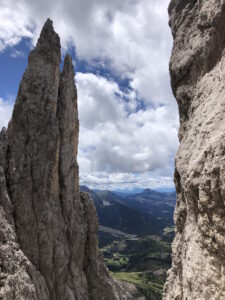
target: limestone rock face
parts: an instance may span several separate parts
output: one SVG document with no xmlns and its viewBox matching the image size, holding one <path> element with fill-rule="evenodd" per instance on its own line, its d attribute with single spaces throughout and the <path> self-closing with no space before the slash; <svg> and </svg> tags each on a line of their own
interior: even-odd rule
<svg viewBox="0 0 225 300">
<path fill-rule="evenodd" d="M 51 20 L 46 21 L 36 46 L 29 56 L 28 66 L 23 76 L 20 86 L 12 117 L 7 130 L 3 129 L 0 136 L 0 298 L 4 300 L 90 300 L 100 300 L 129 299 L 129 297 L 111 277 L 103 264 L 101 255 L 98 248 L 97 232 L 98 224 L 95 209 L 93 203 L 87 194 L 79 192 L 79 183 L 77 159 L 77 153 L 79 125 L 77 107 L 77 94 L 74 82 L 74 72 L 71 58 L 67 55 L 65 59 L 62 74 L 60 70 L 60 41 L 58 36 L 54 31 Z"/>
<path fill-rule="evenodd" d="M 179 137 L 180 141 L 180 147 L 176 157 L 175 180 L 177 195 L 177 203 L 175 213 L 176 236 L 173 245 L 172 267 L 168 274 L 167 282 L 164 288 L 164 299 L 196 299 L 200 300 L 213 299 L 225 299 L 225 151 L 225 26 L 225 0 L 172 0 L 169 7 L 170 23 L 174 40 L 174 45 L 170 65 L 170 72 L 173 91 L 179 107 L 180 121 Z"/>
</svg>

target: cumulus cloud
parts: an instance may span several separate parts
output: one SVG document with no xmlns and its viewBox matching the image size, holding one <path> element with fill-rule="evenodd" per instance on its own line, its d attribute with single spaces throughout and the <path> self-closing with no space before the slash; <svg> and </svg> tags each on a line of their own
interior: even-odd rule
<svg viewBox="0 0 225 300">
<path fill-rule="evenodd" d="M 95 74 L 89 73 L 84 74 L 79 72 L 76 76 L 76 79 L 78 86 L 79 112 L 81 119 L 83 127 L 91 129 L 99 124 L 107 122 L 115 122 L 124 118 L 125 117 L 125 113 L 123 108 L 124 104 L 120 97 L 123 94 L 120 90 L 118 85 L 113 81 L 108 81 L 106 78 L 94 75 Z"/>
<path fill-rule="evenodd" d="M 29 11 L 27 9 L 26 3 L 23 3 L 23 1 L 16 1 L 0 0 L 0 20 L 1 18 L 0 27 L 0 52 L 4 50 L 6 47 L 10 47 L 14 46 L 20 42 L 22 38 L 26 37 L 27 38 L 33 38 L 34 36 L 32 31 L 33 27 L 32 16 L 29 15 Z"/>
<path fill-rule="evenodd" d="M 102 77 L 91 74 L 84 74 L 78 73 L 76 79 L 78 90 L 78 104 L 80 120 L 80 133 L 79 160 L 82 182 L 93 182 L 104 185 L 119 182 L 128 184 L 127 180 L 136 186 L 140 183 L 141 178 L 149 183 L 149 179 L 154 174 L 155 178 L 163 175 L 161 185 L 169 182 L 164 178 L 172 175 L 172 162 L 178 145 L 177 134 L 178 120 L 172 108 L 164 106 L 154 107 L 144 110 L 137 110 L 132 112 L 128 108 L 130 101 L 123 101 L 122 99 L 131 97 L 131 101 L 135 101 L 132 94 L 126 94 L 120 90 L 117 84 Z M 169 175 L 167 175 L 169 165 Z M 150 177 L 149 172 L 153 173 Z"/>
<path fill-rule="evenodd" d="M 0 51 L 7 46 L 12 46 L 19 42 L 22 37 L 30 37 L 35 42 L 46 18 L 49 17 L 54 20 L 54 25 L 61 38 L 64 49 L 67 49 L 71 44 L 75 46 L 78 57 L 87 61 L 93 64 L 94 61 L 99 60 L 107 62 L 112 70 L 124 77 L 128 77 L 131 85 L 147 103 L 162 104 L 168 102 L 168 94 L 171 94 L 169 87 L 168 66 L 168 60 L 170 53 L 172 42 L 170 32 L 167 24 L 168 20 L 167 11 L 169 0 L 138 0 L 128 0 L 124 1 L 116 0 L 112 1 L 96 0 L 67 0 L 63 1 L 59 0 L 33 0 L 35 1 L 21 0 L 16 2 L 12 0 L 0 0 L 0 15 L 1 19 L 0 32 Z"/>
<path fill-rule="evenodd" d="M 172 40 L 168 24 L 167 7 L 170 0 L 116 0 L 112 1 L 98 0 L 21 0 L 16 2 L 12 0 L 0 0 L 0 52 L 19 43 L 23 37 L 30 38 L 34 45 L 45 20 L 49 17 L 53 20 L 55 29 L 60 34 L 63 51 L 67 51 L 71 46 L 75 48 L 77 57 L 94 67 L 101 64 L 101 68 L 106 68 L 115 80 L 89 73 L 76 75 L 76 80 L 78 87 L 79 111 L 81 127 L 80 134 L 79 157 L 81 181 L 88 183 L 94 182 L 99 186 L 129 182 L 128 185 L 172 185 L 173 160 L 178 144 L 177 137 L 178 117 L 177 108 L 171 92 L 168 71 L 168 63 L 172 44 Z M 122 78 L 129 81 L 124 91 L 118 84 Z"/>
</svg>

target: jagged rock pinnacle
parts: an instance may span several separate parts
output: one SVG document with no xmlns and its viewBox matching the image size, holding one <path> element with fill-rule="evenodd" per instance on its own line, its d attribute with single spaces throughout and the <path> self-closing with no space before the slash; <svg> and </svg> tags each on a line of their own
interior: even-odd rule
<svg viewBox="0 0 225 300">
<path fill-rule="evenodd" d="M 48 46 L 60 48 L 60 39 L 58 35 L 54 30 L 53 24 L 52 20 L 48 19 L 47 20 L 44 25 L 39 38 L 38 40 L 37 47 L 44 47 Z"/>
<path fill-rule="evenodd" d="M 37 44 L 33 51 L 30 52 L 29 59 L 29 65 L 32 64 L 36 67 L 41 64 L 41 61 L 43 61 L 43 64 L 49 63 L 52 64 L 50 65 L 55 64 L 57 67 L 60 62 L 61 56 L 60 47 L 61 49 L 60 40 L 60 39 L 58 35 L 54 30 L 53 23 L 50 19 L 47 19 L 42 30 L 39 38 L 38 39 Z M 36 63 L 36 56 L 38 60 L 37 65 Z"/>
<path fill-rule="evenodd" d="M 62 68 L 67 69 L 68 69 L 72 71 L 73 73 L 74 71 L 74 69 L 71 56 L 68 54 L 67 53 L 64 59 L 64 67 Z"/>
<path fill-rule="evenodd" d="M 79 193 L 79 179 L 77 157 L 79 126 L 77 107 L 77 94 L 74 82 L 74 71 L 71 58 L 66 55 L 62 75 L 60 71 L 60 43 L 58 35 L 54 32 L 52 21 L 48 19 L 44 26 L 36 47 L 30 54 L 28 65 L 21 82 L 12 117 L 7 130 L 3 130 L 0 135 L 0 263 L 1 277 L 0 294 L 2 300 L 75 300 L 105 300 L 128 299 L 128 295 L 123 291 L 118 283 L 114 281 L 103 264 L 98 246 L 97 233 L 98 224 L 95 209 L 87 193 Z"/>
</svg>

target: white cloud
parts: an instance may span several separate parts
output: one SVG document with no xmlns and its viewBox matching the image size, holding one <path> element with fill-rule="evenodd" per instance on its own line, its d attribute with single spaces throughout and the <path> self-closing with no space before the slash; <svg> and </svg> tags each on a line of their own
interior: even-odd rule
<svg viewBox="0 0 225 300">
<path fill-rule="evenodd" d="M 121 189 L 132 190 L 136 188 L 155 188 L 153 189 L 162 188 L 168 188 L 173 187 L 173 183 L 172 176 L 158 176 L 149 172 L 144 173 L 140 174 L 122 173 L 116 173 L 110 174 L 106 172 L 100 174 L 97 172 L 90 175 L 86 173 L 81 176 L 80 180 L 82 185 L 86 185 L 94 189 L 104 189 L 117 190 Z"/>
<path fill-rule="evenodd" d="M 11 101 L 3 101 L 3 100 L 0 96 L 0 132 L 2 128 L 3 127 L 7 127 L 8 125 L 8 123 L 11 117 L 14 103 L 10 100 Z"/>
<path fill-rule="evenodd" d="M 15 58 L 20 57 L 25 57 L 25 54 L 23 52 L 16 49 L 13 49 L 12 54 L 11 52 L 11 57 Z"/>
<path fill-rule="evenodd" d="M 23 37 L 29 38 L 33 38 L 33 34 L 32 31 L 33 27 L 32 16 L 29 16 L 29 12 L 26 5 L 23 1 L 16 1 L 0 0 L 0 20 L 1 18 L 0 27 L 0 52 L 4 50 L 7 47 L 12 47 L 19 43 Z"/>
<path fill-rule="evenodd" d="M 59 0 L 33 0 L 35 1 L 21 0 L 16 2 L 12 0 L 0 0 L 0 16 L 1 20 L 0 31 L 0 50 L 7 46 L 12 46 L 19 42 L 22 37 L 30 37 L 35 42 L 46 18 L 49 17 L 53 19 L 56 30 L 60 35 L 64 49 L 71 44 L 75 46 L 78 56 L 82 59 L 90 61 L 93 65 L 94 60 L 105 60 L 113 70 L 122 76 L 128 76 L 131 81 L 131 85 L 147 103 L 162 104 L 169 101 L 168 94 L 172 94 L 169 87 L 168 64 L 168 60 L 172 44 L 172 40 L 168 24 L 167 7 L 170 0 L 128 0 L 124 1 L 116 0 L 112 1 L 96 0 L 67 0 L 63 1 Z"/>
<path fill-rule="evenodd" d="M 79 73 L 76 75 L 76 79 L 78 86 L 79 112 L 81 117 L 83 125 L 87 128 L 91 129 L 95 126 L 102 123 L 107 122 L 115 122 L 120 119 L 124 119 L 125 113 L 123 110 L 124 104 L 119 96 L 121 92 L 118 86 L 115 82 L 106 80 L 106 78 L 97 76 L 93 74 L 89 73 L 87 74 Z"/>
<path fill-rule="evenodd" d="M 172 162 L 178 145 L 177 134 L 178 120 L 177 115 L 173 108 L 162 106 L 156 108 L 152 107 L 147 110 L 142 110 L 130 112 L 127 108 L 128 102 L 120 100 L 123 98 L 129 98 L 130 94 L 124 94 L 115 82 L 109 81 L 102 77 L 91 74 L 84 74 L 78 73 L 76 79 L 79 93 L 78 96 L 78 105 L 80 121 L 79 156 L 79 161 L 81 177 L 81 182 L 95 182 L 96 185 L 117 184 L 114 181 L 115 177 L 118 185 L 123 184 L 131 177 L 134 185 L 139 186 L 141 180 L 144 185 L 144 180 L 148 182 L 149 178 L 154 175 L 162 180 L 161 185 L 165 184 L 165 177 L 171 177 L 167 183 L 172 181 Z M 150 171 L 153 175 L 148 175 Z M 133 181 L 135 177 L 135 184 Z"/>
</svg>

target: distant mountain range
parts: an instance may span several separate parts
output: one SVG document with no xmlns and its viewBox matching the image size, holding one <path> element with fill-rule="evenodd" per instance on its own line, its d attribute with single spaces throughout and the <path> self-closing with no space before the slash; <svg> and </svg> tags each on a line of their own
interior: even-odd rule
<svg viewBox="0 0 225 300">
<path fill-rule="evenodd" d="M 98 235 L 99 239 L 99 244 L 101 251 L 104 256 L 104 262 L 117 279 L 130 283 L 135 284 L 138 289 L 144 295 L 145 299 L 157 300 L 162 299 L 162 291 L 166 278 L 166 274 L 171 265 L 171 243 L 174 237 L 173 214 L 176 201 L 176 192 L 160 192 L 149 189 L 142 190 L 138 193 L 126 194 L 126 193 L 96 190 L 91 190 L 85 186 L 80 186 L 81 190 L 89 193 L 94 202 L 100 223 Z"/>
<path fill-rule="evenodd" d="M 115 193 L 107 190 L 102 191 L 100 190 L 92 190 L 85 186 L 80 186 L 81 191 L 89 192 L 94 202 L 98 216 L 100 225 L 106 227 L 121 231 L 130 234 L 139 235 L 148 235 L 159 234 L 163 232 L 164 228 L 173 226 L 173 214 L 176 201 L 176 192 L 168 193 L 161 193 L 150 189 L 146 189 L 139 193 L 130 195 L 125 194 L 121 195 Z"/>
</svg>

